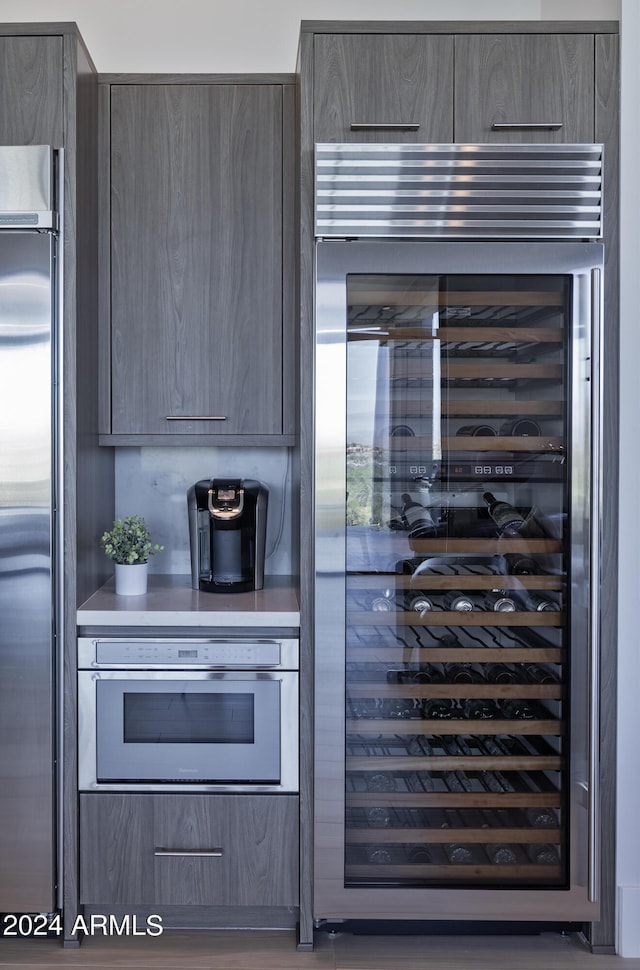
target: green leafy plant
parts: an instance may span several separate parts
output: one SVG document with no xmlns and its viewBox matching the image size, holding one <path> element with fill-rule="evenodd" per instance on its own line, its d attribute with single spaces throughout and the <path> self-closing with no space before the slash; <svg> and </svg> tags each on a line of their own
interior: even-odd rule
<svg viewBox="0 0 640 970">
<path fill-rule="evenodd" d="M 115 519 L 112 529 L 103 534 L 100 541 L 107 558 L 119 564 L 139 564 L 148 562 L 149 555 L 162 551 L 165 547 L 157 544 L 152 545 L 148 528 L 143 517 L 134 514 L 123 519 Z"/>
</svg>

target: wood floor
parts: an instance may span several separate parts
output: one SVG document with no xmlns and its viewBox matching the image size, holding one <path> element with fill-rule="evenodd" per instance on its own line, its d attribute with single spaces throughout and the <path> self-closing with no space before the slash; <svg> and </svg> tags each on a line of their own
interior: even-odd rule
<svg viewBox="0 0 640 970">
<path fill-rule="evenodd" d="M 317 933 L 314 952 L 297 953 L 293 932 L 169 930 L 156 937 L 90 937 L 78 949 L 65 949 L 56 941 L 45 939 L 0 939 L 0 968 L 28 967 L 32 970 L 60 970 L 116 968 L 123 970 L 314 970 L 486 970 L 640 970 L 640 959 L 590 954 L 575 937 L 550 934 L 535 936 L 477 937 L 357 936 L 345 933 L 331 937 L 322 932 Z"/>
</svg>

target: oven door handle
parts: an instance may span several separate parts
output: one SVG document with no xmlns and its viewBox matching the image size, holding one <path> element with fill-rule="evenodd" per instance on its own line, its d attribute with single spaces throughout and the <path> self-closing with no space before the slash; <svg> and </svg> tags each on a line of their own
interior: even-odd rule
<svg viewBox="0 0 640 970">
<path fill-rule="evenodd" d="M 223 849 L 219 847 L 206 850 L 192 849 L 169 849 L 162 847 L 156 847 L 154 850 L 154 856 L 159 857 L 213 857 L 218 858 L 223 856 Z"/>
</svg>

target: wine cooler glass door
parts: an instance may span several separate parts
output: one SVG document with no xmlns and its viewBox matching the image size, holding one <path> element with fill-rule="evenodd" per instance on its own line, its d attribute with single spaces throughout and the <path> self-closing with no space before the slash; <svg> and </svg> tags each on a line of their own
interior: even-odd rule
<svg viewBox="0 0 640 970">
<path fill-rule="evenodd" d="M 318 253 L 316 593 L 317 717 L 317 916 L 396 915 L 429 918 L 587 919 L 597 912 L 596 624 L 591 621 L 597 560 L 598 482 L 589 464 L 597 443 L 598 278 L 601 246 L 589 245 L 319 243 Z"/>
</svg>

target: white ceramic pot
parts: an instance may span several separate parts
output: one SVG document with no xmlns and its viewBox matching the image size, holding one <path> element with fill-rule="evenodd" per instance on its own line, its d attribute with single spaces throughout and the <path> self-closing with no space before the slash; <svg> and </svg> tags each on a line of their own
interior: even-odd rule
<svg viewBox="0 0 640 970">
<path fill-rule="evenodd" d="M 117 595 L 141 595 L 147 592 L 148 563 L 128 564 L 115 564 L 115 591 Z"/>
</svg>

